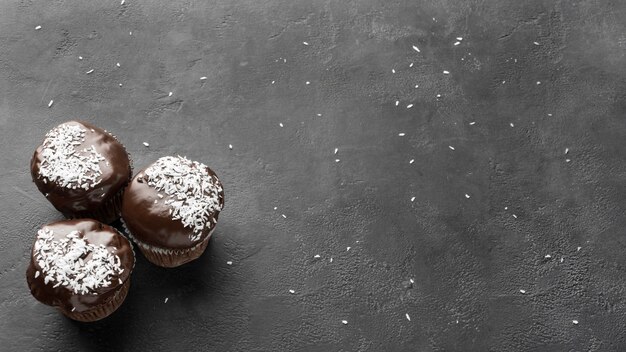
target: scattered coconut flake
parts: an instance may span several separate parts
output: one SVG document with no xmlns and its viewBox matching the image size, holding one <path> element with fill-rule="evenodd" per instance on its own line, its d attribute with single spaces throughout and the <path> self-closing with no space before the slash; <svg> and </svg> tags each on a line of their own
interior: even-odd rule
<svg viewBox="0 0 626 352">
<path fill-rule="evenodd" d="M 95 186 L 101 182 L 100 178 L 102 174 L 100 167 L 100 162 L 106 159 L 96 150 L 94 145 L 81 149 L 77 149 L 85 140 L 85 135 L 88 131 L 78 125 L 65 123 L 58 126 L 48 132 L 42 145 L 41 160 L 39 167 L 39 174 L 45 181 L 54 182 L 61 186 L 73 189 L 82 188 L 87 190 Z"/>
<path fill-rule="evenodd" d="M 470 197 L 470 195 L 469 194 L 465 194 L 465 196 L 468 200 Z"/>
<path fill-rule="evenodd" d="M 392 69 L 392 73 L 396 74 L 394 73 L 396 73 L 395 69 Z"/>
<path fill-rule="evenodd" d="M 143 142 L 143 144 L 145 147 L 149 147 L 151 145 L 149 143 L 145 142 Z"/>
<path fill-rule="evenodd" d="M 405 133 L 398 133 L 398 136 L 402 137 L 405 136 Z"/>
<path fill-rule="evenodd" d="M 275 205 L 274 210 L 277 210 L 277 207 Z"/>
<path fill-rule="evenodd" d="M 437 98 L 441 98 L 441 94 L 437 94 L 436 96 Z"/>
<path fill-rule="evenodd" d="M 414 284 L 414 279 L 412 278 L 408 280 L 411 282 L 409 283 Z"/>
<path fill-rule="evenodd" d="M 306 81 L 305 84 L 308 85 L 310 84 L 310 81 Z"/>
<path fill-rule="evenodd" d="M 416 197 L 414 196 L 412 197 L 411 198 L 411 202 L 415 202 L 414 201 Z"/>
<path fill-rule="evenodd" d="M 415 88 L 419 88 L 419 85 L 415 85 Z"/>
<path fill-rule="evenodd" d="M 120 63 L 118 61 L 116 64 L 117 67 L 120 67 Z"/>
<path fill-rule="evenodd" d="M 513 214 L 512 215 L 513 217 L 517 219 L 517 215 Z"/>
<path fill-rule="evenodd" d="M 523 294 L 527 293 L 526 292 L 526 290 L 522 289 L 520 289 L 519 292 Z"/>
<path fill-rule="evenodd" d="M 454 43 L 454 46 L 457 46 L 461 44 L 462 43 L 458 41 Z"/>
<path fill-rule="evenodd" d="M 352 248 L 349 246 L 347 248 L 346 246 L 346 251 L 348 251 Z"/>
<path fill-rule="evenodd" d="M 291 294 L 295 294 L 295 290 L 291 289 L 289 289 L 289 293 Z"/>
<path fill-rule="evenodd" d="M 568 154 L 569 150 L 569 148 L 565 148 L 565 149 L 564 153 L 567 154 Z"/>
<path fill-rule="evenodd" d="M 303 44 L 307 46 L 309 45 L 309 43 L 305 41 L 303 41 Z"/>
<path fill-rule="evenodd" d="M 279 125 L 281 128 L 284 127 L 283 123 L 281 123 L 283 122 L 279 123 Z"/>
<path fill-rule="evenodd" d="M 119 86 L 122 87 L 122 83 L 119 83 Z"/>
<path fill-rule="evenodd" d="M 330 264 L 331 262 L 332 264 L 333 260 L 332 256 L 329 260 Z"/>
<path fill-rule="evenodd" d="M 457 37 L 455 38 L 459 41 L 462 41 L 464 39 L 461 37 Z"/>
<path fill-rule="evenodd" d="M 120 5 L 124 5 L 125 4 L 125 0 L 121 0 Z"/>
<path fill-rule="evenodd" d="M 405 314 L 407 320 L 410 321 L 411 321 L 411 319 L 408 313 Z"/>
<path fill-rule="evenodd" d="M 39 30 L 43 27 L 40 25 L 39 25 L 35 27 L 35 30 Z"/>
<path fill-rule="evenodd" d="M 421 52 L 419 48 L 417 46 L 413 45 L 412 48 L 419 53 L 420 52 Z"/>
<path fill-rule="evenodd" d="M 229 144 L 229 149 L 232 150 L 233 148 L 232 144 Z"/>
<path fill-rule="evenodd" d="M 397 100 L 396 99 L 395 106 L 398 106 L 399 105 L 399 101 Z"/>
<path fill-rule="evenodd" d="M 561 264 L 562 262 L 563 264 L 564 259 L 562 256 L 560 259 Z"/>
<path fill-rule="evenodd" d="M 231 265 L 234 263 L 231 261 L 227 261 L 226 263 L 227 265 Z"/>
<path fill-rule="evenodd" d="M 200 77 L 201 82 L 202 81 L 207 80 L 207 77 L 205 76 L 201 76 L 203 77 Z"/>
<path fill-rule="evenodd" d="M 413 104 L 408 104 L 406 108 L 409 109 L 413 107 Z"/>
<path fill-rule="evenodd" d="M 38 278 L 40 275 L 40 271 L 36 271 L 34 277 L 34 278 Z"/>
<path fill-rule="evenodd" d="M 550 259 L 553 257 L 549 254 L 547 254 L 543 257 L 546 259 Z"/>
<path fill-rule="evenodd" d="M 514 127 L 514 124 L 512 123 L 510 123 L 510 127 Z"/>
<path fill-rule="evenodd" d="M 574 325 L 578 325 L 579 324 L 578 320 L 572 320 L 572 322 Z"/>
<path fill-rule="evenodd" d="M 446 70 L 444 70 L 443 73 L 444 74 L 448 75 L 449 73 L 450 75 L 450 72 Z"/>
<path fill-rule="evenodd" d="M 320 113 L 318 113 L 317 116 L 320 117 L 323 115 Z"/>
<path fill-rule="evenodd" d="M 165 305 L 167 303 L 169 298 L 167 296 L 164 301 Z"/>
<path fill-rule="evenodd" d="M 274 79 L 271 83 L 271 84 L 275 84 L 275 80 Z"/>
<path fill-rule="evenodd" d="M 414 163 L 414 159 L 411 159 L 409 162 L 409 164 L 413 164 Z"/>
<path fill-rule="evenodd" d="M 180 220 L 184 227 L 192 229 L 189 238 L 193 242 L 200 240 L 205 230 L 212 226 L 215 221 L 214 214 L 222 210 L 223 204 L 223 189 L 221 183 L 217 177 L 208 173 L 209 168 L 205 165 L 180 156 L 174 157 L 165 155 L 144 170 L 144 179 L 149 186 L 170 197 L 164 202 L 170 209 L 172 220 Z"/>
<path fill-rule="evenodd" d="M 340 162 L 340 159 L 335 159 L 336 164 L 337 163 Z"/>
<path fill-rule="evenodd" d="M 469 125 L 473 125 L 477 122 L 473 121 L 469 123 Z"/>
<path fill-rule="evenodd" d="M 81 56 L 77 57 L 80 59 L 78 60 L 83 60 L 83 57 Z"/>
<path fill-rule="evenodd" d="M 340 321 L 342 322 L 342 324 L 346 325 L 349 323 L 347 322 L 349 321 L 345 320 Z"/>
<path fill-rule="evenodd" d="M 133 36 L 132 35 L 132 31 L 129 31 L 129 35 Z"/>
<path fill-rule="evenodd" d="M 410 63 L 409 68 L 412 68 L 414 65 L 414 63 Z"/>
<path fill-rule="evenodd" d="M 55 101 L 51 100 L 50 101 L 48 104 L 48 108 L 52 107 L 52 106 L 54 102 Z"/>
<path fill-rule="evenodd" d="M 49 227 L 44 227 L 38 231 L 36 240 L 33 248 L 35 261 L 41 269 L 45 285 L 51 284 L 55 287 L 62 286 L 77 294 L 97 294 L 98 289 L 111 286 L 113 278 L 122 274 L 123 270 L 119 256 L 111 252 L 103 245 L 97 245 L 87 242 L 79 231 L 72 231 L 62 238 L 57 238 Z"/>
<path fill-rule="evenodd" d="M 86 74 L 90 74 L 94 72 L 94 69 L 92 69 L 88 71 L 87 70 Z"/>
<path fill-rule="evenodd" d="M 540 44 L 538 42 L 534 41 L 533 44 L 539 46 Z"/>
<path fill-rule="evenodd" d="M 449 149 L 454 150 L 456 149 L 452 146 L 449 146 Z"/>
<path fill-rule="evenodd" d="M 282 217 L 286 219 L 287 218 L 285 214 L 281 214 Z"/>
<path fill-rule="evenodd" d="M 536 84 L 539 85 L 541 84 L 541 81 L 537 81 Z"/>
<path fill-rule="evenodd" d="M 577 249 L 577 251 L 580 251 L 582 247 L 578 246 Z"/>
<path fill-rule="evenodd" d="M 572 159 L 565 159 L 565 161 L 569 163 L 571 160 Z"/>
<path fill-rule="evenodd" d="M 317 258 L 316 259 L 321 257 L 319 256 L 321 255 L 317 254 L 313 256 L 315 257 L 313 258 Z"/>
<path fill-rule="evenodd" d="M 173 94 L 173 92 L 169 92 L 168 95 L 168 97 L 171 97 Z"/>
<path fill-rule="evenodd" d="M 334 154 L 337 154 L 338 152 L 338 148 L 335 148 L 334 150 Z"/>
</svg>

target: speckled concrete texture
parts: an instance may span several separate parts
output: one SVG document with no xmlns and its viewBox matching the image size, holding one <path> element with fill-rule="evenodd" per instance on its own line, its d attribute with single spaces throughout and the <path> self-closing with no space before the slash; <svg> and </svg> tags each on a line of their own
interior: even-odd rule
<svg viewBox="0 0 626 352">
<path fill-rule="evenodd" d="M 626 343 L 626 2 L 603 0 L 550 1 L 546 0 L 301 0 L 125 1 L 0 1 L 0 219 L 3 237 L 0 247 L 0 351 L 625 351 Z M 74 323 L 33 299 L 26 286 L 25 273 L 36 228 L 61 217 L 31 183 L 28 166 L 33 150 L 50 128 L 68 119 L 84 119 L 112 132 L 128 147 L 137 170 L 164 155 L 179 154 L 208 164 L 224 181 L 227 203 L 206 253 L 195 262 L 172 270 L 150 265 L 139 253 L 127 301 L 113 316 L 93 324 Z"/>
</svg>

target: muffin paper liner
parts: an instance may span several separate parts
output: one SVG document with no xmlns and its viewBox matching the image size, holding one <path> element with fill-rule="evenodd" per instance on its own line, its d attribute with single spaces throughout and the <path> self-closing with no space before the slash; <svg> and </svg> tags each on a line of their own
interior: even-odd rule
<svg viewBox="0 0 626 352">
<path fill-rule="evenodd" d="M 81 312 L 73 312 L 60 309 L 61 313 L 73 320 L 84 322 L 91 322 L 100 320 L 110 315 L 118 309 L 126 298 L 130 285 L 130 275 L 129 278 L 125 281 L 123 285 L 119 286 L 113 298 L 107 302 L 87 311 Z"/>
<path fill-rule="evenodd" d="M 192 247 L 187 249 L 170 249 L 158 247 L 142 242 L 132 235 L 122 218 L 122 224 L 125 231 L 129 238 L 136 243 L 140 250 L 148 261 L 158 266 L 169 268 L 179 266 L 199 258 L 203 254 L 207 247 L 212 234 L 215 229 L 215 227 L 211 230 L 205 239 Z"/>
</svg>

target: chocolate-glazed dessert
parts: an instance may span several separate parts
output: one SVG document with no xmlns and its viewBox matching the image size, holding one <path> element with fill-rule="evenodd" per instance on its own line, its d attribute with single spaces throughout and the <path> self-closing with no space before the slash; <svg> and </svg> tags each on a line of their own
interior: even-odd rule
<svg viewBox="0 0 626 352">
<path fill-rule="evenodd" d="M 130 236 L 137 244 L 148 260 L 157 265 L 165 267 L 173 267 L 181 265 L 199 257 L 205 250 L 224 204 L 224 194 L 222 184 L 214 172 L 204 164 L 181 157 L 166 156 L 161 158 L 137 174 L 125 191 L 122 206 L 122 219 Z"/>
<path fill-rule="evenodd" d="M 112 227 L 90 219 L 62 220 L 43 226 L 38 232 L 32 250 L 30 263 L 26 273 L 28 285 L 33 296 L 42 303 L 55 307 L 68 317 L 75 320 L 88 322 L 101 319 L 113 313 L 124 301 L 130 285 L 130 276 L 133 269 L 135 260 L 130 242 Z"/>
<path fill-rule="evenodd" d="M 46 134 L 44 141 L 36 150 L 31 161 L 31 173 L 33 180 L 40 191 L 56 209 L 69 218 L 93 218 L 106 223 L 111 223 L 119 217 L 123 191 L 132 177 L 131 165 L 129 157 L 124 147 L 108 132 L 84 122 L 69 121 L 54 128 Z"/>
</svg>

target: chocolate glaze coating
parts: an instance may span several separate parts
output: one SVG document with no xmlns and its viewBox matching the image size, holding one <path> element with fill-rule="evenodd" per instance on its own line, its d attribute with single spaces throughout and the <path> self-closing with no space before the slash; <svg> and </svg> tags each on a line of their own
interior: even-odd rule
<svg viewBox="0 0 626 352">
<path fill-rule="evenodd" d="M 63 311 L 71 312 L 73 308 L 77 312 L 85 312 L 109 301 L 120 287 L 129 279 L 134 266 L 135 258 L 130 242 L 116 230 L 112 227 L 90 219 L 78 219 L 76 220 L 63 220 L 43 226 L 52 230 L 55 238 L 63 238 L 72 231 L 79 231 L 81 237 L 91 244 L 98 245 L 102 244 L 111 252 L 120 257 L 121 267 L 125 270 L 119 275 L 112 275 L 110 287 L 102 287 L 89 294 L 76 294 L 70 289 L 62 285 L 54 288 L 55 282 L 45 283 L 43 272 L 35 279 L 35 273 L 42 270 L 35 259 L 34 245 L 31 251 L 31 260 L 26 275 L 28 285 L 33 296 L 39 301 L 47 305 L 56 307 Z"/>
<path fill-rule="evenodd" d="M 138 241 L 161 248 L 170 249 L 187 249 L 192 247 L 205 239 L 216 225 L 219 215 L 219 211 L 212 213 L 209 218 L 214 220 L 202 232 L 200 237 L 196 242 L 190 239 L 193 229 L 185 227 L 180 220 L 173 220 L 169 212 L 170 207 L 164 201 L 172 198 L 162 193 L 164 197 L 160 198 L 156 195 L 160 192 L 148 185 L 144 178 L 144 168 L 133 179 L 125 191 L 122 206 L 122 217 L 127 228 Z M 219 194 L 219 202 L 222 207 L 224 203 L 224 194 L 223 189 Z M 207 177 L 213 176 L 218 177 L 210 168 L 206 167 Z"/>
<path fill-rule="evenodd" d="M 80 188 L 72 189 L 48 180 L 45 182 L 39 171 L 42 160 L 43 142 L 35 151 L 31 161 L 31 173 L 33 181 L 41 192 L 55 208 L 69 218 L 96 217 L 101 221 L 108 223 L 113 222 L 120 214 L 107 215 L 104 219 L 93 215 L 121 192 L 126 187 L 132 175 L 130 159 L 124 147 L 109 133 L 86 122 L 70 121 L 65 124 L 73 124 L 81 126 L 86 130 L 84 142 L 75 149 L 82 149 L 92 146 L 108 161 L 108 165 L 104 161 L 99 163 L 102 174 L 100 178 L 101 182 L 93 188 L 87 190 Z"/>
</svg>

